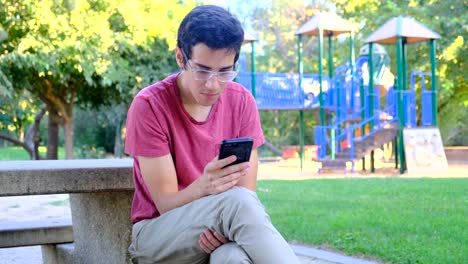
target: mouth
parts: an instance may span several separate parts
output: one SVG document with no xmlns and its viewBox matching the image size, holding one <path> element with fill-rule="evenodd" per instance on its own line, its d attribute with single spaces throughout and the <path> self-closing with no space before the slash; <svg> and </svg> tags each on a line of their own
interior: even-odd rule
<svg viewBox="0 0 468 264">
<path fill-rule="evenodd" d="M 219 94 L 217 93 L 201 93 L 203 96 L 211 98 L 217 97 Z"/>
</svg>

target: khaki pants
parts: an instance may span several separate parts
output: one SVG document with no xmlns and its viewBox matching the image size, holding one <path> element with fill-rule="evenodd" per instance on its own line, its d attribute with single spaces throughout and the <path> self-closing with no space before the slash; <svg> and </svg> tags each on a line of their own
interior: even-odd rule
<svg viewBox="0 0 468 264">
<path fill-rule="evenodd" d="M 242 187 L 236 187 L 221 194 L 207 196 L 170 211 L 154 219 L 140 221 L 133 226 L 132 241 L 129 251 L 135 263 L 175 263 L 179 264 L 188 263 L 210 263 L 214 264 L 221 263 L 290 264 L 299 263 L 290 246 L 273 226 L 264 208 L 258 199 L 256 193 Z M 222 245 L 211 254 L 205 253 L 198 244 L 199 235 L 206 229 L 211 229 L 221 234 L 232 242 Z"/>
</svg>

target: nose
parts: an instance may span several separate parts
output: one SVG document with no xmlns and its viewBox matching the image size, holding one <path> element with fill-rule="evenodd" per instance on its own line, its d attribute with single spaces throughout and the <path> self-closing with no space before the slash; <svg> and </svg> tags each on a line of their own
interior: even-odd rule
<svg viewBox="0 0 468 264">
<path fill-rule="evenodd" d="M 212 89 L 217 89 L 220 85 L 220 81 L 219 83 L 218 76 L 216 75 L 212 75 L 207 81 L 206 79 L 205 86 Z"/>
</svg>

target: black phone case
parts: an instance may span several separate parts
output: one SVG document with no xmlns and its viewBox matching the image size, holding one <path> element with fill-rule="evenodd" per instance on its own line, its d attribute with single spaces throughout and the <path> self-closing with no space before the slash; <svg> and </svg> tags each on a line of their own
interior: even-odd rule
<svg viewBox="0 0 468 264">
<path fill-rule="evenodd" d="M 232 155 L 236 155 L 237 159 L 236 161 L 226 166 L 228 166 L 245 162 L 250 160 L 250 157 L 253 145 L 253 138 L 237 138 L 235 139 L 231 139 L 223 140 L 220 149 L 219 159 L 223 159 L 227 157 Z"/>
</svg>

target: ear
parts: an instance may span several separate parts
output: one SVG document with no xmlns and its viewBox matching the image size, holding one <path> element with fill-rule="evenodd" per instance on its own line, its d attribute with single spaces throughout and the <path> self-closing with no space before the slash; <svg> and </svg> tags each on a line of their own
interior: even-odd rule
<svg viewBox="0 0 468 264">
<path fill-rule="evenodd" d="M 185 68 L 184 57 L 180 48 L 178 47 L 176 47 L 175 51 L 176 59 L 178 66 L 182 69 L 184 69 Z"/>
</svg>

